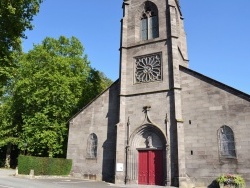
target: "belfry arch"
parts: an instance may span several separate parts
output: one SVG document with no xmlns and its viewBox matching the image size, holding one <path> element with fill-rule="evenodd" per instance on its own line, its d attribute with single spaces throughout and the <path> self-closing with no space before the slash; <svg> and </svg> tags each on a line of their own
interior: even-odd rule
<svg viewBox="0 0 250 188">
<path fill-rule="evenodd" d="M 135 40 L 136 42 L 149 40 L 150 39 L 154 39 L 159 37 L 159 23 L 158 12 L 158 8 L 156 4 L 150 1 L 147 1 L 143 2 L 135 12 L 137 13 L 134 15 L 135 31 Z"/>
<path fill-rule="evenodd" d="M 165 184 L 166 174 L 166 166 L 167 162 L 166 157 L 166 147 L 167 141 L 166 137 L 162 131 L 156 126 L 152 124 L 148 123 L 141 126 L 134 131 L 131 135 L 129 141 L 129 145 L 127 148 L 127 152 L 126 156 L 127 160 L 126 181 L 127 183 L 150 184 L 163 185 Z M 161 161 L 157 161 L 161 163 L 162 168 L 159 176 L 161 176 L 160 178 L 160 182 L 158 181 L 154 182 L 155 180 L 147 182 L 140 180 L 140 161 L 141 163 L 140 158 L 142 158 L 138 155 L 152 155 L 148 152 L 151 152 L 154 156 L 154 153 L 161 156 L 159 156 Z M 157 179 L 157 177 L 154 178 Z"/>
</svg>

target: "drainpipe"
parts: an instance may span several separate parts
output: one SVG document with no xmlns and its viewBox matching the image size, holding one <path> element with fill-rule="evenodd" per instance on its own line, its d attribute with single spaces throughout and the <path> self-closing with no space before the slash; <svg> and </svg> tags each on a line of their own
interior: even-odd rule
<svg viewBox="0 0 250 188">
<path fill-rule="evenodd" d="M 126 157 L 125 161 L 126 159 L 125 164 L 125 184 L 127 184 L 128 180 L 128 169 L 127 171 L 128 165 L 128 159 L 129 145 L 129 131 L 130 121 L 128 116 L 127 128 L 126 145 L 125 149 L 126 151 Z"/>
</svg>

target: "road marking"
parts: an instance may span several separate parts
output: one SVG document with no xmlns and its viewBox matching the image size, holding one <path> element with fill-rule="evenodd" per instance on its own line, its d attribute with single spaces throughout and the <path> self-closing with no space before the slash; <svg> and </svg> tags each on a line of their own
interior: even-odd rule
<svg viewBox="0 0 250 188">
<path fill-rule="evenodd" d="M 54 184 L 72 184 L 83 183 L 87 183 L 87 181 L 70 181 L 72 180 L 67 181 L 63 180 L 65 181 L 55 182 L 52 183 Z"/>
<path fill-rule="evenodd" d="M 2 185 L 0 185 L 0 188 L 15 188 L 13 187 Z"/>
<path fill-rule="evenodd" d="M 118 187 L 116 186 L 121 187 L 126 187 L 126 185 L 116 185 L 112 183 L 108 183 L 109 186 L 114 186 Z"/>
</svg>

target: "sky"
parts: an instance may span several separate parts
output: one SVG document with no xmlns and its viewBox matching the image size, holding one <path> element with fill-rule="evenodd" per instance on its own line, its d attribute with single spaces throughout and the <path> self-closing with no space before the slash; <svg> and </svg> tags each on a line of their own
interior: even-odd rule
<svg viewBox="0 0 250 188">
<path fill-rule="evenodd" d="M 250 45 L 250 13 L 249 9 L 250 5 L 250 0 L 180 0 L 182 13 L 184 18 L 185 30 L 187 35 L 187 39 L 189 59 L 189 68 L 202 74 L 246 93 L 250 95 Z M 50 37 L 57 38 L 62 35 L 68 37 L 75 36 L 81 41 L 85 49 L 84 53 L 87 55 L 92 67 L 103 72 L 108 77 L 114 81 L 119 78 L 119 62 L 120 30 L 120 21 L 122 17 L 122 4 L 123 0 L 108 0 L 104 1 L 98 0 L 44 0 L 40 8 L 40 11 L 33 21 L 34 29 L 26 32 L 28 39 L 23 40 L 23 49 L 26 53 L 33 48 L 33 44 L 39 44 L 46 37 Z"/>
</svg>

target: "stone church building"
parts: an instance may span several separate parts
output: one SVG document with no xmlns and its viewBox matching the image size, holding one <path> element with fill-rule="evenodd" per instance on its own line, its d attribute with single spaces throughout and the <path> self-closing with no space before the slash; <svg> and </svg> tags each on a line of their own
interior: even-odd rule
<svg viewBox="0 0 250 188">
<path fill-rule="evenodd" d="M 120 68 L 120 78 L 72 118 L 69 124 L 68 150 L 67 157 L 73 160 L 72 174 L 85 178 L 113 182 L 120 184 L 146 184 L 178 186 L 182 188 L 189 187 L 204 187 L 213 186 L 213 181 L 221 174 L 225 173 L 240 174 L 248 181 L 250 181 L 250 100 L 249 95 L 203 75 L 188 68 L 188 58 L 186 40 L 186 35 L 184 30 L 183 19 L 178 0 L 123 0 L 123 17 L 121 21 Z"/>
</svg>

